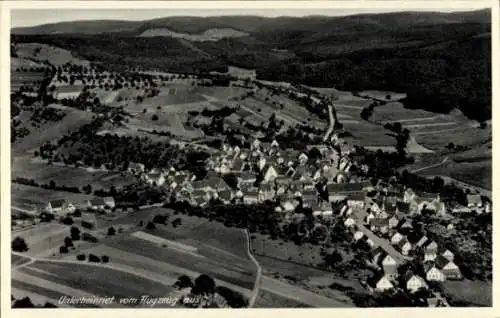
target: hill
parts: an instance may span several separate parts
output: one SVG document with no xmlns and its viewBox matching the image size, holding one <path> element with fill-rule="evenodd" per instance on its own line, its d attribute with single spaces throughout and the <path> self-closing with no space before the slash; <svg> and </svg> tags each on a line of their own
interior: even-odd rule
<svg viewBox="0 0 500 318">
<path fill-rule="evenodd" d="M 446 113 L 457 108 L 470 118 L 482 121 L 491 118 L 491 15 L 489 10 L 447 13 L 431 12 L 404 12 L 333 17 L 320 16 L 271 18 L 248 16 L 190 17 L 171 17 L 146 21 L 81 21 L 12 30 L 14 41 L 44 43 L 69 50 L 87 60 L 101 62 L 111 67 L 121 68 L 125 65 L 176 72 L 196 73 L 215 70 L 226 72 L 229 65 L 256 70 L 258 79 L 303 83 L 307 85 L 353 91 L 372 90 L 387 90 L 407 93 L 407 97 L 403 102 L 407 108 L 421 108 L 434 112 Z M 149 36 L 137 38 L 140 34 Z"/>
</svg>

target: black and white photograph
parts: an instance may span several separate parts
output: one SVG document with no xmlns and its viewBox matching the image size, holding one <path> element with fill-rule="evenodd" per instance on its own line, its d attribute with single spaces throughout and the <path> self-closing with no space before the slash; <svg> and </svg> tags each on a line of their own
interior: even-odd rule
<svg viewBox="0 0 500 318">
<path fill-rule="evenodd" d="M 102 9 L 89 0 L 86 6 L 10 8 L 10 110 L 10 164 L 8 191 L 1 196 L 10 203 L 2 213 L 2 223 L 10 235 L 7 252 L 10 256 L 10 308 L 99 308 L 160 309 L 226 308 L 493 307 L 493 291 L 492 48 L 492 16 L 498 13 L 488 2 L 471 2 L 471 6 L 405 7 L 403 0 L 381 8 L 376 1 L 347 7 L 289 6 L 284 2 L 273 7 L 253 1 L 251 7 L 126 7 L 128 2 Z M 8 105 L 2 105 L 2 113 L 9 114 Z"/>
</svg>

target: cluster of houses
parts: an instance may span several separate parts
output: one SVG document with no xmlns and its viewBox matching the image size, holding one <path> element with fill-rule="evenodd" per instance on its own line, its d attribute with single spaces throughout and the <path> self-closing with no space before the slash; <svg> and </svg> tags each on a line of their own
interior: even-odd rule
<svg viewBox="0 0 500 318">
<path fill-rule="evenodd" d="M 96 197 L 89 200 L 80 203 L 72 202 L 66 199 L 58 199 L 49 201 L 43 210 L 49 213 L 53 214 L 57 216 L 65 216 L 68 214 L 74 213 L 77 209 L 83 209 L 102 212 L 111 211 L 115 206 L 115 202 L 113 197 Z"/>
<path fill-rule="evenodd" d="M 389 189 L 382 187 L 380 192 L 373 197 L 366 197 L 363 205 L 357 205 L 346 202 L 340 211 L 344 224 L 352 232 L 354 242 L 364 242 L 370 248 L 370 257 L 368 261 L 376 270 L 376 274 L 367 281 L 367 287 L 372 291 L 381 292 L 401 288 L 410 294 L 423 289 L 428 291 L 430 282 L 443 282 L 447 280 L 457 280 L 463 277 L 459 267 L 454 262 L 455 255 L 440 241 L 414 231 L 410 216 L 420 213 L 425 209 L 431 209 L 437 213 L 445 213 L 446 209 L 438 195 L 424 194 L 420 197 L 410 189 Z M 401 278 L 398 274 L 398 269 L 402 264 L 415 258 L 420 261 L 423 269 L 421 273 L 407 272 L 403 278 L 405 285 L 400 287 Z M 397 199 L 394 192 L 398 192 Z"/>
<path fill-rule="evenodd" d="M 373 187 L 370 182 L 356 179 L 350 175 L 349 171 L 356 163 L 346 155 L 335 150 L 323 149 L 320 158 L 310 159 L 306 151 L 282 150 L 276 140 L 266 144 L 255 138 L 249 149 L 242 149 L 236 146 L 223 145 L 222 149 L 219 154 L 211 157 L 207 162 L 208 174 L 203 180 L 197 180 L 186 171 L 176 171 L 173 167 L 167 170 L 153 169 L 145 173 L 144 165 L 132 163 L 129 167 L 129 172 L 139 175 L 142 180 L 153 185 L 165 187 L 179 200 L 186 201 L 195 206 L 204 206 L 212 199 L 218 199 L 226 203 L 237 202 L 245 204 L 253 204 L 266 201 L 274 201 L 279 203 L 276 207 L 276 212 L 293 213 L 299 205 L 313 210 L 313 214 L 327 216 L 333 213 L 331 203 L 346 200 L 353 206 L 363 204 L 366 191 Z M 229 173 L 235 177 L 236 186 L 229 186 L 224 179 Z"/>
</svg>

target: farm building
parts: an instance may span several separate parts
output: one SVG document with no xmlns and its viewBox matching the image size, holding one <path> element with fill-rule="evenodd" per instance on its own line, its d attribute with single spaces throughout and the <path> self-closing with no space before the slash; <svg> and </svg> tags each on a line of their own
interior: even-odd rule
<svg viewBox="0 0 500 318">
<path fill-rule="evenodd" d="M 482 203 L 481 196 L 478 194 L 469 195 L 471 194 L 467 195 L 467 207 L 470 208 L 478 208 L 482 207 Z"/>
<path fill-rule="evenodd" d="M 440 255 L 436 257 L 435 262 L 435 267 L 441 271 L 446 278 L 447 279 L 460 279 L 463 277 L 459 268 L 454 262 L 449 260 L 443 256 Z"/>
<path fill-rule="evenodd" d="M 80 96 L 84 88 L 84 85 L 69 85 L 67 86 L 61 86 L 56 88 L 53 93 L 53 97 L 58 100 L 67 99 L 75 99 Z"/>
<path fill-rule="evenodd" d="M 329 201 L 332 202 L 340 201 L 345 199 L 349 196 L 365 196 L 365 192 L 363 189 L 363 183 L 342 183 L 338 184 L 334 183 L 331 183 L 326 186 L 327 193 L 328 191 Z"/>
<path fill-rule="evenodd" d="M 72 203 L 67 201 L 64 199 L 57 199 L 59 200 L 55 200 L 49 201 L 49 202 L 45 208 L 46 211 L 50 213 L 62 215 L 69 213 L 73 213 L 75 211 L 75 207 Z"/>
</svg>

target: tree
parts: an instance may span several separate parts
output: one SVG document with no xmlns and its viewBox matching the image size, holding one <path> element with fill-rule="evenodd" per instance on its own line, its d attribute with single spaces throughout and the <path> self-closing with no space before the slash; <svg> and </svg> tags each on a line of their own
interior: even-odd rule
<svg viewBox="0 0 500 318">
<path fill-rule="evenodd" d="M 73 241 L 81 239 L 80 238 L 80 231 L 77 227 L 73 226 L 72 226 L 70 230 L 71 238 Z"/>
<path fill-rule="evenodd" d="M 104 263 L 108 263 L 109 261 L 109 257 L 105 255 L 104 254 L 101 258 L 102 262 Z"/>
<path fill-rule="evenodd" d="M 28 247 L 24 239 L 20 237 L 15 237 L 12 242 L 12 246 L 11 247 L 13 251 L 18 252 L 23 252 L 28 251 L 29 248 Z"/>
<path fill-rule="evenodd" d="M 155 224 L 152 222 L 148 222 L 146 226 L 146 227 L 148 230 L 152 230 L 156 228 Z"/>
<path fill-rule="evenodd" d="M 174 228 L 175 228 L 180 225 L 182 224 L 182 220 L 179 218 L 177 218 L 173 220 L 172 223 L 171 223 Z"/>
<path fill-rule="evenodd" d="M 79 254 L 76 256 L 77 260 L 82 261 L 84 261 L 86 258 L 85 254 Z"/>
<path fill-rule="evenodd" d="M 100 258 L 97 256 L 93 254 L 89 254 L 88 259 L 89 262 L 100 262 Z"/>
<path fill-rule="evenodd" d="M 215 290 L 220 295 L 227 301 L 228 305 L 232 308 L 243 308 L 248 306 L 248 303 L 244 296 L 240 293 L 223 286 L 217 286 Z"/>
<path fill-rule="evenodd" d="M 157 121 L 159 118 L 157 114 L 153 114 L 151 120 L 153 121 Z"/>
<path fill-rule="evenodd" d="M 140 220 L 138 224 L 138 226 L 142 227 L 144 225 L 144 221 L 142 220 Z"/>
<path fill-rule="evenodd" d="M 194 285 L 191 291 L 193 294 L 200 295 L 209 295 L 214 293 L 216 285 L 214 280 L 210 277 L 207 275 L 203 274 L 196 278 L 194 284 Z"/>
<path fill-rule="evenodd" d="M 12 306 L 12 308 L 34 308 L 35 306 L 31 301 L 29 297 L 24 297 L 24 298 L 16 300 L 14 302 Z"/>
<path fill-rule="evenodd" d="M 455 147 L 454 143 L 452 142 L 450 142 L 447 146 L 446 148 L 450 150 L 454 149 Z"/>
<path fill-rule="evenodd" d="M 65 246 L 60 246 L 59 251 L 61 254 L 65 254 L 68 253 L 68 248 Z"/>
<path fill-rule="evenodd" d="M 68 247 L 73 247 L 73 243 L 71 238 L 69 237 L 65 237 L 64 242 L 65 246 Z"/>
<path fill-rule="evenodd" d="M 72 225 L 74 223 L 73 220 L 70 216 L 67 216 L 63 218 L 62 223 L 66 225 Z"/>
<path fill-rule="evenodd" d="M 56 184 L 54 180 L 50 180 L 49 184 L 49 188 L 54 189 L 56 186 Z"/>
<path fill-rule="evenodd" d="M 180 289 L 193 287 L 193 283 L 190 277 L 186 275 L 181 275 L 178 279 L 174 285 L 174 287 L 176 287 Z"/>
<path fill-rule="evenodd" d="M 115 231 L 114 227 L 112 227 L 108 228 L 108 230 L 107 235 L 110 236 L 114 236 L 116 233 L 116 229 Z"/>
</svg>

